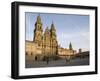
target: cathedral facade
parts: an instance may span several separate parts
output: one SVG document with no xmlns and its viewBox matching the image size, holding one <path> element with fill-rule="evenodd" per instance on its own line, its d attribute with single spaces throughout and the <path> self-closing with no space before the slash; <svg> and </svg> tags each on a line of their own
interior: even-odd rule
<svg viewBox="0 0 100 81">
<path fill-rule="evenodd" d="M 75 54 L 75 50 L 72 49 L 72 46 L 70 42 L 69 49 L 65 48 L 65 49 L 59 46 L 58 43 L 57 39 L 56 30 L 53 22 L 52 22 L 50 30 L 47 26 L 44 32 L 43 31 L 43 23 L 42 23 L 40 15 L 36 17 L 38 18 L 37 19 L 35 25 L 34 34 L 33 41 L 26 40 L 25 43 L 25 48 L 26 52 L 25 50 L 26 56 L 26 60 L 34 60 L 41 59 L 46 56 L 50 57 L 61 56 L 67 55 L 70 54 Z"/>
</svg>

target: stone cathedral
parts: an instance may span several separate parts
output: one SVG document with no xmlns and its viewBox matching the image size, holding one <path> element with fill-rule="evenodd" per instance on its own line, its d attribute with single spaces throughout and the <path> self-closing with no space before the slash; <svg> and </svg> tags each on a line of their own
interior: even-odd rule
<svg viewBox="0 0 100 81">
<path fill-rule="evenodd" d="M 44 34 L 43 31 L 42 24 L 40 16 L 39 17 L 38 15 L 37 20 L 35 24 L 34 34 L 34 38 L 33 41 L 38 44 L 38 47 L 39 45 L 42 49 L 41 53 L 43 54 L 47 54 L 45 55 L 49 54 L 52 55 L 57 54 L 57 50 L 58 44 L 56 34 L 56 30 L 53 23 L 51 25 L 51 29 L 47 28 L 49 27 L 46 28 Z"/>
<path fill-rule="evenodd" d="M 77 51 L 73 50 L 72 45 L 70 42 L 69 49 L 60 47 L 60 45 L 58 45 L 57 37 L 56 32 L 56 31 L 53 21 L 50 28 L 50 30 L 47 26 L 44 32 L 43 31 L 43 23 L 42 23 L 40 15 L 38 15 L 37 18 L 35 25 L 34 32 L 33 30 L 34 34 L 33 41 L 26 40 L 25 43 L 26 60 L 35 60 L 40 59 L 40 60 L 45 56 L 51 57 L 58 56 L 62 56 L 70 54 L 75 54 L 75 52 Z"/>
</svg>

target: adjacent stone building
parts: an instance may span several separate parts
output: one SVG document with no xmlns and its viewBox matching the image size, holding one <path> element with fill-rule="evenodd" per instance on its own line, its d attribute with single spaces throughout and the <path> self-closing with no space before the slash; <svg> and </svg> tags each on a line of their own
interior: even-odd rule
<svg viewBox="0 0 100 81">
<path fill-rule="evenodd" d="M 35 25 L 34 34 L 33 41 L 26 40 L 25 42 L 26 44 L 25 43 L 26 48 L 25 46 L 26 52 L 26 60 L 42 60 L 45 56 L 52 57 L 65 55 L 69 55 L 76 54 L 74 53 L 77 51 L 73 50 L 71 43 L 70 42 L 69 49 L 60 47 L 61 46 L 58 46 L 57 36 L 56 34 L 56 30 L 53 22 L 52 22 L 50 30 L 47 26 L 44 32 L 43 31 L 43 26 L 40 15 L 37 17 L 37 19 Z"/>
</svg>

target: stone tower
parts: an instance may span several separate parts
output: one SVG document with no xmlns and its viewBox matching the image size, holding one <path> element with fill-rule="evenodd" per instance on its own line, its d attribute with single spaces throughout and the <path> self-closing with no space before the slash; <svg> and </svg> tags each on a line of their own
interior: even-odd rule
<svg viewBox="0 0 100 81">
<path fill-rule="evenodd" d="M 73 50 L 71 42 L 70 42 L 69 46 L 69 50 Z"/>
<path fill-rule="evenodd" d="M 46 55 L 50 55 L 51 54 L 50 45 L 50 31 L 48 27 L 45 29 L 44 35 L 43 38 L 44 43 L 43 41 L 43 45 L 45 52 Z"/>
<path fill-rule="evenodd" d="M 47 27 L 44 33 L 44 41 L 46 46 L 50 46 L 50 30 L 47 28 L 49 27 Z"/>
<path fill-rule="evenodd" d="M 51 51 L 52 53 L 50 54 L 57 54 L 57 49 L 58 45 L 56 33 L 56 30 L 53 22 L 52 22 L 50 31 L 51 37 L 50 41 L 51 43 Z"/>
<path fill-rule="evenodd" d="M 37 19 L 35 24 L 34 35 L 33 41 L 37 43 L 38 43 L 39 46 L 42 45 L 42 39 L 43 31 L 41 19 L 40 14 L 39 16 L 38 14 Z"/>
</svg>

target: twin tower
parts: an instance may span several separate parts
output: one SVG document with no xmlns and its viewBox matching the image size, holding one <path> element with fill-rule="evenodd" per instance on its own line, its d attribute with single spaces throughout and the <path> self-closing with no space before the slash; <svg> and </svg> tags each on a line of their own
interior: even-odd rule
<svg viewBox="0 0 100 81">
<path fill-rule="evenodd" d="M 51 28 L 49 29 L 48 27 L 46 28 L 44 34 L 43 31 L 43 26 L 40 15 L 38 15 L 37 18 L 35 25 L 34 34 L 33 42 L 37 43 L 40 48 L 41 48 L 42 52 L 42 54 L 51 55 L 59 54 L 58 53 L 58 43 L 57 39 L 56 30 L 54 25 L 52 21 Z"/>
</svg>

